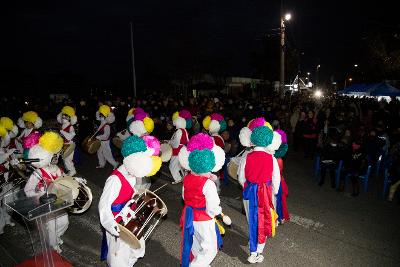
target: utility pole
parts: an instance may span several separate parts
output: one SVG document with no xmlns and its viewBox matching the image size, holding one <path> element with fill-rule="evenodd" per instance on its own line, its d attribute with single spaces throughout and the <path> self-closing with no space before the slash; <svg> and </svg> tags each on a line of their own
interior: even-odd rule
<svg viewBox="0 0 400 267">
<path fill-rule="evenodd" d="M 282 99 L 284 97 L 285 77 L 285 25 L 283 17 L 281 16 L 280 35 L 280 51 L 281 49 L 280 58 L 280 81 L 279 94 Z"/>
<path fill-rule="evenodd" d="M 134 98 L 138 97 L 137 96 L 136 81 L 135 64 L 134 48 L 133 41 L 133 25 L 131 21 L 130 24 L 130 33 L 131 45 L 132 63 L 132 72 L 133 86 Z"/>
</svg>

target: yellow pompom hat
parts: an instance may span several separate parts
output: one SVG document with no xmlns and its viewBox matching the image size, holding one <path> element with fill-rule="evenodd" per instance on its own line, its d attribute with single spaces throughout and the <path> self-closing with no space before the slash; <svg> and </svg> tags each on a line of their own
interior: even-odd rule
<svg viewBox="0 0 400 267">
<path fill-rule="evenodd" d="M 108 105 L 102 105 L 98 108 L 100 109 L 98 110 L 100 114 L 101 114 L 105 117 L 108 117 L 109 113 L 110 115 L 111 109 Z"/>
<path fill-rule="evenodd" d="M 37 121 L 38 115 L 36 112 L 32 111 L 28 111 L 28 112 L 23 113 L 22 119 L 24 120 L 22 121 L 28 122 L 35 123 L 36 119 Z"/>
<path fill-rule="evenodd" d="M 7 133 L 8 133 L 6 127 L 5 129 L 4 125 L 0 124 L 0 137 L 4 137 L 2 138 L 6 137 Z"/>
<path fill-rule="evenodd" d="M 75 113 L 75 109 L 73 107 L 69 106 L 64 106 L 61 111 L 61 113 L 67 115 L 67 116 L 72 117 L 76 115 Z"/>
<path fill-rule="evenodd" d="M 0 120 L 0 124 L 1 124 L 9 131 L 13 130 L 14 124 L 12 120 L 8 117 L 1 117 Z"/>
<path fill-rule="evenodd" d="M 63 140 L 61 136 L 55 132 L 47 131 L 49 132 L 45 132 L 40 138 L 39 141 L 39 145 L 45 150 L 51 153 L 55 154 L 59 152 L 62 149 L 64 141 Z"/>
</svg>

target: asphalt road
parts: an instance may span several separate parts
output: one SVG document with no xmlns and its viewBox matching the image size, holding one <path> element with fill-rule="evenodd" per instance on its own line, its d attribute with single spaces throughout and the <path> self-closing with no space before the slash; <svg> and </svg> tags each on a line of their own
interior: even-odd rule
<svg viewBox="0 0 400 267">
<path fill-rule="evenodd" d="M 371 178 L 371 191 L 354 198 L 347 192 L 337 192 L 329 187 L 327 182 L 322 188 L 316 185 L 312 177 L 312 162 L 294 153 L 289 153 L 286 163 L 285 177 L 289 187 L 289 195 L 288 202 L 291 221 L 279 226 L 275 237 L 267 241 L 264 262 L 257 266 L 400 266 L 400 205 L 383 201 L 378 197 L 379 183 Z M 95 169 L 97 161 L 95 156 L 84 156 L 82 166 L 77 169 L 87 179 L 94 196 L 94 201 L 89 211 L 82 215 L 71 215 L 69 228 L 63 238 L 64 242 L 62 255 L 75 266 L 107 266 L 104 262 L 99 261 L 101 234 L 97 209 L 98 201 L 105 181 L 111 171 L 111 167 L 101 170 Z M 181 196 L 181 185 L 168 185 L 157 193 L 169 207 L 168 216 L 156 230 L 146 245 L 146 255 L 135 266 L 179 266 L 179 242 L 180 238 L 179 219 L 182 205 Z M 235 183 L 231 182 L 228 186 L 222 186 L 221 199 L 224 213 L 231 217 L 233 224 L 224 237 L 224 245 L 211 266 L 245 266 L 248 254 L 247 241 L 247 226 L 245 217 L 242 213 L 241 191 Z M 29 234 L 24 224 L 19 222 L 15 228 L 5 228 L 6 233 L 0 236 L 0 266 L 10 266 L 32 256 Z M 170 181 L 166 176 L 160 175 L 154 182 L 152 189 Z M 32 225 L 32 239 L 38 240 Z"/>
</svg>

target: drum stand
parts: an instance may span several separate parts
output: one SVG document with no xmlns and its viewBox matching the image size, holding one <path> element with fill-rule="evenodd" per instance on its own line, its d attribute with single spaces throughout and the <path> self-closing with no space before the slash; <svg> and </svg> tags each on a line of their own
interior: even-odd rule
<svg viewBox="0 0 400 267">
<path fill-rule="evenodd" d="M 34 257 L 21 264 L 21 266 L 38 266 L 43 267 L 66 266 L 72 266 L 59 255 L 51 246 L 51 244 L 58 244 L 57 235 L 57 214 L 64 209 L 73 205 L 72 194 L 72 190 L 61 185 L 57 185 L 57 188 L 50 186 L 45 194 L 50 196 L 54 194 L 46 194 L 50 191 L 56 195 L 56 199 L 53 201 L 46 202 L 38 196 L 32 197 L 27 197 L 23 189 L 10 193 L 5 196 L 5 205 L 21 216 L 24 221 L 29 234 Z M 31 222 L 35 223 L 38 229 L 39 241 L 32 237 L 32 231 L 29 226 Z M 51 235 L 48 233 L 54 231 L 55 234 Z"/>
</svg>

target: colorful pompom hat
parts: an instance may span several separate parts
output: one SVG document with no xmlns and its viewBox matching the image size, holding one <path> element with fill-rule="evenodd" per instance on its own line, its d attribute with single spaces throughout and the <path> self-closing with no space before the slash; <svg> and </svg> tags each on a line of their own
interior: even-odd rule
<svg viewBox="0 0 400 267">
<path fill-rule="evenodd" d="M 135 107 L 131 108 L 128 112 L 126 119 L 127 125 L 129 128 L 130 123 L 134 121 L 135 115 L 139 113 L 144 113 L 145 111 L 143 109 L 139 107 L 135 108 L 133 108 Z"/>
<path fill-rule="evenodd" d="M 224 164 L 225 160 L 225 153 L 223 149 L 216 145 L 214 143 L 213 139 L 207 134 L 199 133 L 190 138 L 187 147 L 183 146 L 178 155 L 181 166 L 186 169 L 198 174 L 205 174 L 211 172 L 216 172 L 220 170 Z"/>
<path fill-rule="evenodd" d="M 17 125 L 15 125 L 13 121 L 8 117 L 1 117 L 0 120 L 0 124 L 7 130 L 7 134 L 8 134 L 10 139 L 15 138 L 18 134 L 18 129 Z"/>
<path fill-rule="evenodd" d="M 180 110 L 182 111 L 177 111 L 173 114 L 172 118 L 173 124 L 177 129 L 184 128 L 188 129 L 192 127 L 192 118 L 191 113 L 187 110 Z"/>
<path fill-rule="evenodd" d="M 263 117 L 259 117 L 251 120 L 248 124 L 247 127 L 243 127 L 240 132 L 239 137 L 241 144 L 245 147 L 257 146 L 266 147 L 272 142 L 273 136 L 272 126 Z"/>
<path fill-rule="evenodd" d="M 124 158 L 123 163 L 125 167 L 129 174 L 135 177 L 139 178 L 152 176 L 156 174 L 161 167 L 162 162 L 159 156 L 160 150 L 160 143 L 156 137 L 148 135 L 147 136 L 139 137 L 135 135 L 132 135 L 125 140 L 122 145 L 121 149 L 121 153 Z"/>
<path fill-rule="evenodd" d="M 35 129 L 39 129 L 42 125 L 42 120 L 35 111 L 29 111 L 24 113 L 23 113 L 22 117 L 18 119 L 18 123 L 17 123 L 20 128 L 25 128 L 25 122 L 29 122 L 33 123 Z"/>
<path fill-rule="evenodd" d="M 46 166 L 50 165 L 53 155 L 59 153 L 63 146 L 64 142 L 62 137 L 58 133 L 51 131 L 47 131 L 39 138 L 38 143 L 29 149 L 29 155 L 28 153 L 30 159 L 39 159 L 39 163 L 38 161 L 31 164 L 37 168 L 42 168 Z"/>
<path fill-rule="evenodd" d="M 133 120 L 129 125 L 129 130 L 132 134 L 140 137 L 146 135 L 150 134 L 154 129 L 154 123 L 153 119 L 151 119 L 148 113 L 144 112 L 139 112 L 134 115 Z"/>
<path fill-rule="evenodd" d="M 277 158 L 283 158 L 286 154 L 288 150 L 287 137 L 286 133 L 283 130 L 279 129 L 275 131 L 279 134 L 280 134 L 282 142 L 278 149 L 275 152 L 274 156 Z"/>
<path fill-rule="evenodd" d="M 221 114 L 217 113 L 211 113 L 213 114 L 209 115 L 204 118 L 202 123 L 204 128 L 211 134 L 217 134 L 222 132 L 226 129 L 227 125 L 226 122 Z"/>
<path fill-rule="evenodd" d="M 64 106 L 61 111 L 57 116 L 57 120 L 61 125 L 63 116 L 65 116 L 70 119 L 69 120 L 71 124 L 71 125 L 75 125 L 77 122 L 77 118 L 76 113 L 74 108 L 70 106 Z"/>
<path fill-rule="evenodd" d="M 107 123 L 111 124 L 112 123 L 115 121 L 115 117 L 113 112 L 112 112 L 110 107 L 107 105 L 101 105 L 96 113 L 96 119 L 100 121 L 100 115 L 104 116 L 106 119 Z"/>
</svg>

